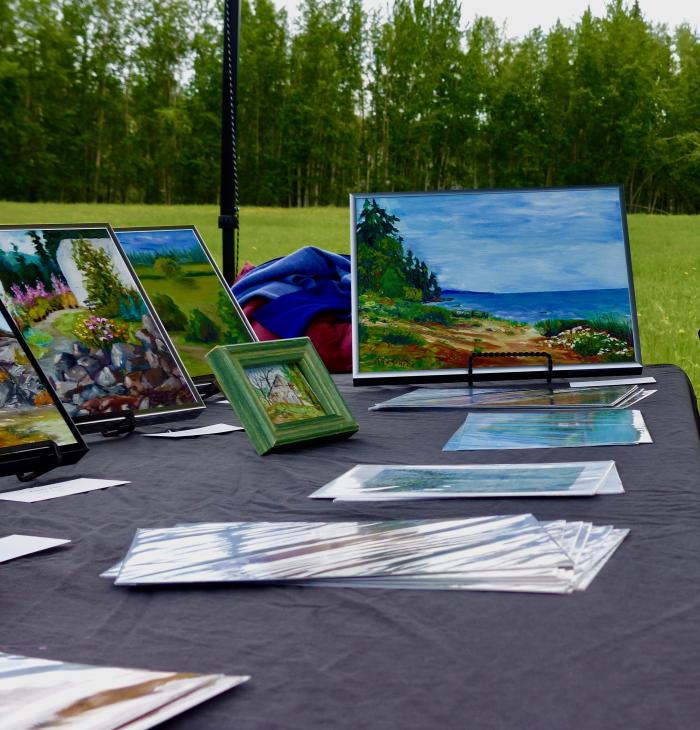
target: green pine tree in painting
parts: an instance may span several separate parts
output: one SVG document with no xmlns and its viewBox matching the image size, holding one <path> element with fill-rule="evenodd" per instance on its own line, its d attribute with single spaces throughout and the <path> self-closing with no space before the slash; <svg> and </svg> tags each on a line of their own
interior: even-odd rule
<svg viewBox="0 0 700 730">
<path fill-rule="evenodd" d="M 361 291 L 372 292 L 392 298 L 420 299 L 425 302 L 439 298 L 441 291 L 436 275 L 429 271 L 427 264 L 416 257 L 410 249 L 404 253 L 403 239 L 396 225 L 400 219 L 379 206 L 376 200 L 365 200 L 356 230 L 358 257 L 358 282 Z"/>
</svg>

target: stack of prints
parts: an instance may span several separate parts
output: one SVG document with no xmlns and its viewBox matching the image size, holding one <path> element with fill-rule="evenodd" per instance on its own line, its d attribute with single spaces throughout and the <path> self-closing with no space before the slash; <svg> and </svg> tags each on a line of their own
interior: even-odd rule
<svg viewBox="0 0 700 730">
<path fill-rule="evenodd" d="M 146 730 L 248 680 L 248 676 L 205 675 L 85 665 L 0 653 L 0 714 L 3 730 L 138 730 Z"/>
<path fill-rule="evenodd" d="M 656 390 L 647 390 L 634 385 L 617 385 L 605 387 L 520 388 L 420 388 L 373 406 L 369 410 L 440 409 L 537 409 L 626 408 L 653 394 Z"/>
<path fill-rule="evenodd" d="M 537 592 L 562 594 L 585 589 L 627 535 L 629 530 L 580 522 L 553 521 L 541 522 L 530 514 L 445 520 L 401 520 L 366 522 L 261 522 L 207 523 L 159 529 L 139 529 L 123 562 L 110 573 L 118 572 L 114 583 L 121 586 L 189 584 L 220 582 L 243 584 L 284 584 L 321 587 L 406 588 Z"/>
</svg>

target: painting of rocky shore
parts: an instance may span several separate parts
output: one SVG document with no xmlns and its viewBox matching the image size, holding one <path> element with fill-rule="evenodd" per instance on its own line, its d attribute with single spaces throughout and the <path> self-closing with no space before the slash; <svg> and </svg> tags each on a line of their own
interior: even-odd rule
<svg viewBox="0 0 700 730">
<path fill-rule="evenodd" d="M 153 317 L 139 287 L 106 227 L 75 229 L 48 227 L 44 229 L 0 229 L 0 295 L 69 414 L 74 419 L 127 410 L 145 414 L 164 408 L 170 409 L 198 407 L 199 400 L 189 379 L 183 371 L 167 337 Z"/>
<path fill-rule="evenodd" d="M 34 443 L 39 441 L 52 440 L 59 445 L 76 444 L 76 439 L 9 327 L 0 314 L 0 448 L 4 448 Z"/>
<path fill-rule="evenodd" d="M 470 355 L 485 352 L 549 352 L 556 366 L 607 366 L 637 361 L 635 316 L 620 188 L 612 187 L 502 191 L 466 191 L 435 193 L 353 196 L 355 228 L 354 255 L 356 263 L 355 375 L 465 370 Z M 476 368 L 516 368 L 534 363 L 528 358 L 484 356 L 476 361 Z"/>
</svg>

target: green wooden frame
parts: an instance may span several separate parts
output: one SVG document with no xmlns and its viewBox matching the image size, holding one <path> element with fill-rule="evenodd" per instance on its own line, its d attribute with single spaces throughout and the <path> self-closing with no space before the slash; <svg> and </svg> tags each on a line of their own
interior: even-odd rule
<svg viewBox="0 0 700 730">
<path fill-rule="evenodd" d="M 241 344 L 214 347 L 206 356 L 218 382 L 240 419 L 256 451 L 260 455 L 304 442 L 348 437 L 357 431 L 359 427 L 308 337 Z M 298 367 L 326 415 L 319 417 L 279 424 L 274 423 L 267 413 L 260 398 L 245 372 L 244 368 L 291 364 Z"/>
</svg>

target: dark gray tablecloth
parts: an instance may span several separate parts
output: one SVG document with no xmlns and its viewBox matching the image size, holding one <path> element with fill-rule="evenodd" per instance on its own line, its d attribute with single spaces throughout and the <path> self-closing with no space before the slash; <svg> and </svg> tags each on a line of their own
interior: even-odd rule
<svg viewBox="0 0 700 730">
<path fill-rule="evenodd" d="M 440 448 L 466 416 L 464 412 L 367 413 L 368 406 L 406 389 L 397 387 L 353 388 L 346 376 L 336 379 L 362 428 L 351 440 L 259 458 L 243 432 L 174 442 L 134 435 L 119 441 L 98 441 L 79 465 L 54 472 L 48 482 L 79 475 L 132 480 L 131 485 L 34 504 L 0 503 L 0 534 L 21 533 L 71 538 L 71 546 L 0 565 L 0 650 L 72 661 L 169 670 L 252 674 L 252 682 L 161 726 L 168 729 L 329 728 L 580 730 L 698 728 L 700 721 L 700 447 L 693 399 L 685 374 L 670 365 L 645 369 L 658 379 L 658 394 L 639 404 L 655 442 L 651 445 L 524 451 L 443 453 Z M 586 592 L 563 596 L 459 592 L 278 587 L 117 588 L 97 574 L 122 557 L 137 526 L 168 526 L 180 522 L 293 519 L 436 518 L 527 512 L 544 519 L 579 519 L 631 528 L 631 535 Z M 609 458 L 617 461 L 627 494 L 598 498 L 458 500 L 412 503 L 339 505 L 306 499 L 309 493 L 357 463 L 547 462 Z M 194 425 L 237 421 L 227 406 L 213 405 Z M 15 482 L 4 478 L 4 490 Z"/>
</svg>

